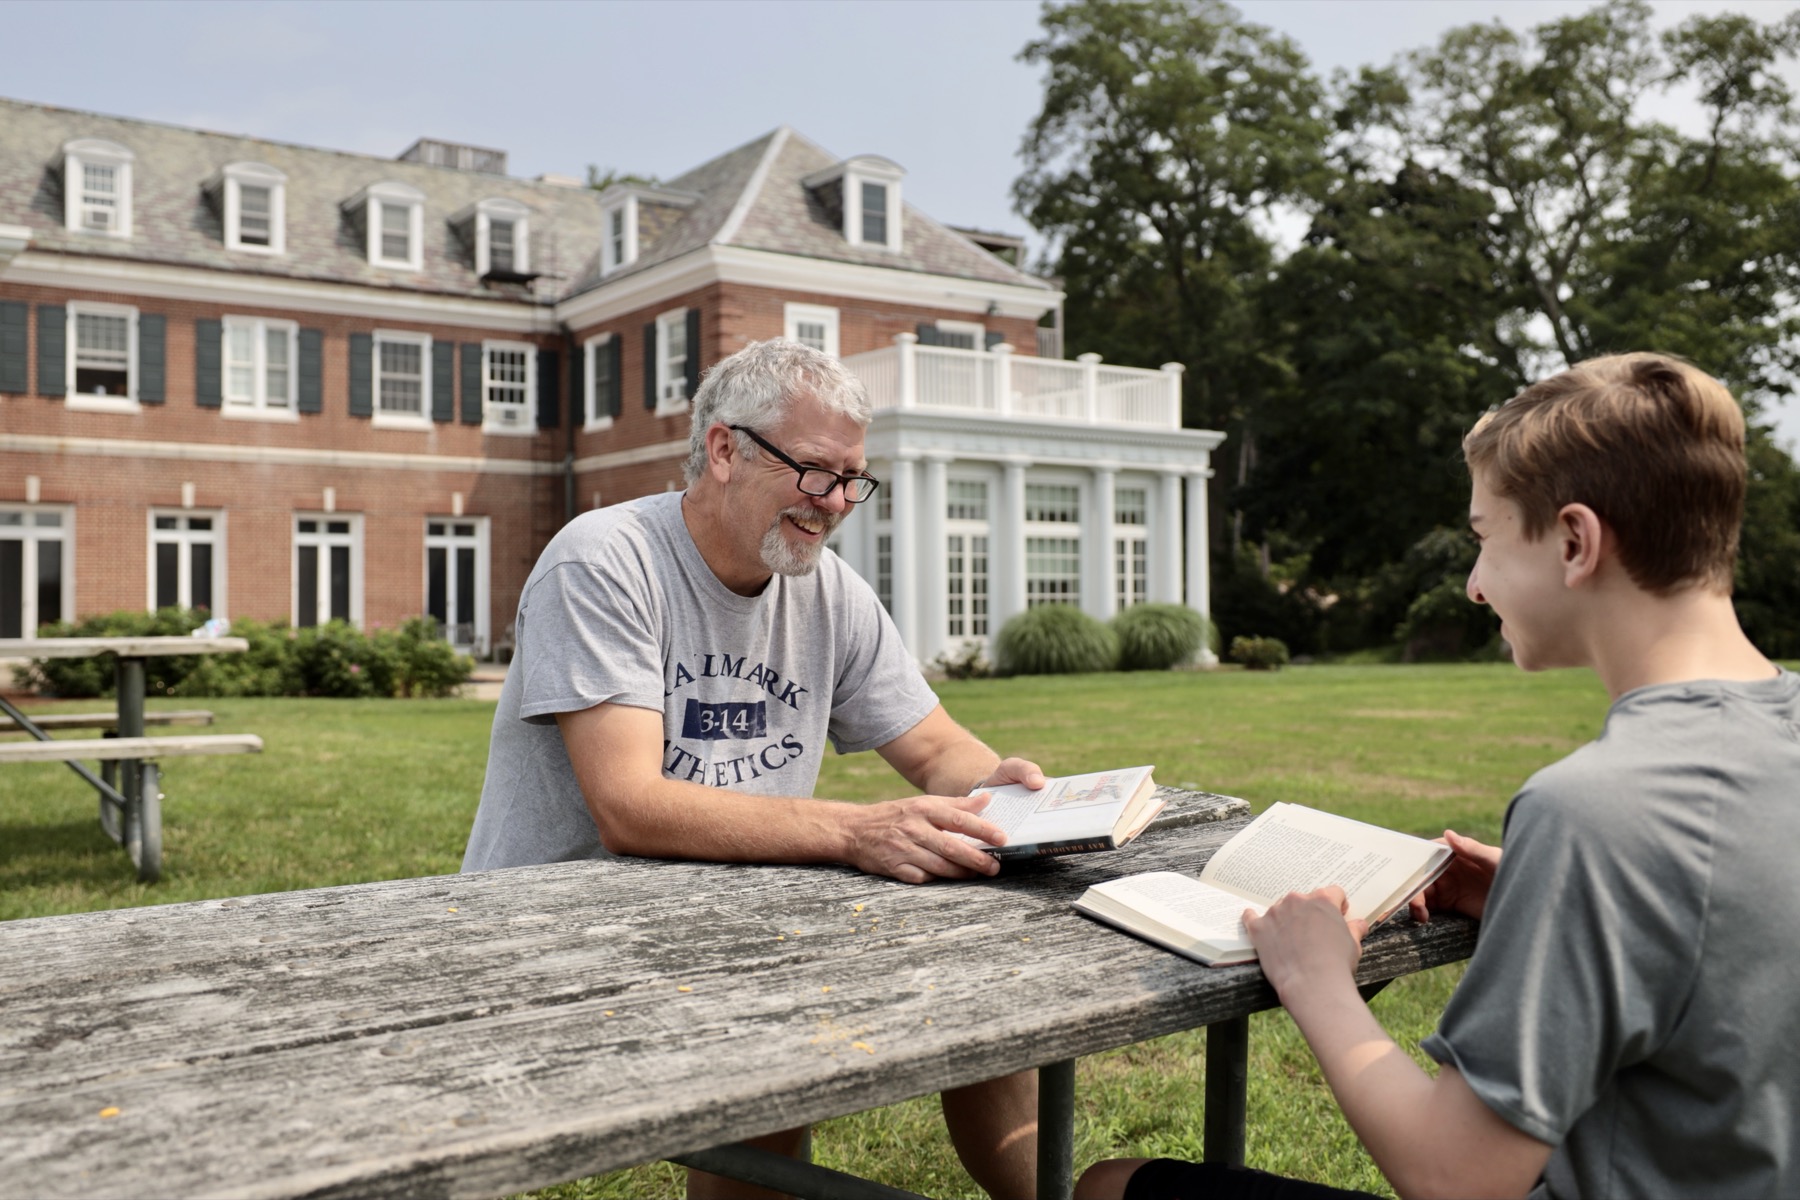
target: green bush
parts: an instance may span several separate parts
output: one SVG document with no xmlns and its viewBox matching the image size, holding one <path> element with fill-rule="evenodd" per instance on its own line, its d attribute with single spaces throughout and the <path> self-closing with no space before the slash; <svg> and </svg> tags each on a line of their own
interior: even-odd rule
<svg viewBox="0 0 1800 1200">
<path fill-rule="evenodd" d="M 1193 609 L 1180 604 L 1141 604 L 1127 608 L 1118 614 L 1111 623 L 1119 644 L 1118 667 L 1122 670 L 1165 670 L 1190 661 L 1207 642 L 1212 631 L 1206 619 Z"/>
<path fill-rule="evenodd" d="M 146 660 L 146 691 L 149 696 L 214 697 L 220 696 L 437 697 L 453 695 L 472 673 L 473 663 L 438 636 L 435 621 L 413 618 L 399 628 L 365 632 L 341 621 L 302 629 L 241 618 L 231 623 L 230 635 L 247 639 L 249 651 L 237 654 L 157 657 Z M 41 636 L 187 636 L 207 619 L 206 611 L 169 608 L 154 613 L 122 612 L 41 627 Z M 107 657 L 39 660 L 14 674 L 21 685 L 65 697 L 111 696 L 114 688 L 112 659 Z"/>
<path fill-rule="evenodd" d="M 1030 609 L 1006 622 L 995 641 L 996 673 L 1004 675 L 1067 674 L 1110 671 L 1118 662 L 1118 638 L 1109 627 L 1074 606 L 1052 604 Z"/>
<path fill-rule="evenodd" d="M 1277 670 L 1289 662 L 1289 651 L 1287 645 L 1278 638 L 1238 636 L 1231 644 L 1230 657 L 1250 670 Z"/>
</svg>

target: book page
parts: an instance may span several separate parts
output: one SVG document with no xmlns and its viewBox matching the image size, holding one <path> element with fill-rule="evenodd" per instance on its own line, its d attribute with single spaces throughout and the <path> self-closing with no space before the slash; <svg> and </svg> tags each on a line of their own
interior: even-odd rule
<svg viewBox="0 0 1800 1200">
<path fill-rule="evenodd" d="M 1246 901 L 1243 897 L 1174 872 L 1154 872 L 1116 879 L 1095 886 L 1091 890 L 1178 933 L 1223 950 L 1250 944 L 1241 918 L 1247 908 L 1260 916 L 1265 906 Z"/>
<path fill-rule="evenodd" d="M 1346 892 L 1351 916 L 1368 920 L 1419 872 L 1435 848 L 1430 842 L 1315 810 L 1277 803 L 1213 856 L 1200 878 L 1266 905 L 1291 892 L 1308 892 L 1334 883 Z"/>
<path fill-rule="evenodd" d="M 1104 836 L 1112 831 L 1115 820 L 1152 768 L 1136 767 L 1049 780 L 1043 789 L 1031 790 L 1017 784 L 974 789 L 975 793 L 990 792 L 989 806 L 977 815 L 1003 828 L 1011 843 L 1043 842 L 1067 838 Z M 972 843 L 986 845 L 977 839 L 961 835 Z"/>
</svg>

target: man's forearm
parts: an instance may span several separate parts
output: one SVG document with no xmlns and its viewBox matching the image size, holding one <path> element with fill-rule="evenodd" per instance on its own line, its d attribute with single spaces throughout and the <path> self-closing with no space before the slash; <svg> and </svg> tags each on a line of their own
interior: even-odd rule
<svg viewBox="0 0 1800 1200">
<path fill-rule="evenodd" d="M 923 792 L 934 795 L 957 796 L 966 795 L 992 775 L 1000 760 L 997 754 L 972 735 L 965 740 L 948 747 L 929 764 L 922 780 L 917 781 Z"/>
<path fill-rule="evenodd" d="M 662 778 L 631 794 L 616 793 L 589 803 L 603 844 L 610 852 L 635 856 L 715 861 L 809 863 L 847 861 L 849 805 L 803 798 L 759 796 L 720 790 Z"/>
</svg>

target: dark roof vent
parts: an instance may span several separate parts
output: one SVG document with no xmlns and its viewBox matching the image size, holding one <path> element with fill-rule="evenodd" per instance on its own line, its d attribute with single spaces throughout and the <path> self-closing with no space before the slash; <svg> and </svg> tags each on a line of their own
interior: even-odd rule
<svg viewBox="0 0 1800 1200">
<path fill-rule="evenodd" d="M 451 168 L 466 171 L 502 175 L 506 174 L 506 152 L 424 138 L 420 138 L 398 156 L 399 161 Z"/>
</svg>

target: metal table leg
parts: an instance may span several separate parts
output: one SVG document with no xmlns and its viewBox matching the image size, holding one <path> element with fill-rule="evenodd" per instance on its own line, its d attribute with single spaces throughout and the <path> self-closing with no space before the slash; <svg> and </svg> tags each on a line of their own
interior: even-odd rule
<svg viewBox="0 0 1800 1200">
<path fill-rule="evenodd" d="M 1249 1019 L 1246 1015 L 1210 1024 L 1207 1029 L 1203 1140 L 1204 1161 L 1240 1165 L 1244 1163 L 1247 1098 L 1247 1071 Z"/>
<path fill-rule="evenodd" d="M 160 849 L 161 845 L 159 775 L 154 766 L 147 768 L 141 759 L 120 760 L 119 784 L 126 803 L 125 821 L 126 845 L 142 882 L 153 882 L 160 876 Z M 115 673 L 118 714 L 118 736 L 122 738 L 143 737 L 145 729 L 145 664 L 142 658 L 121 655 L 116 658 Z"/>
<path fill-rule="evenodd" d="M 1038 1083 L 1037 1200 L 1070 1200 L 1073 1190 L 1073 1149 L 1076 1060 L 1071 1059 L 1040 1066 Z"/>
</svg>

